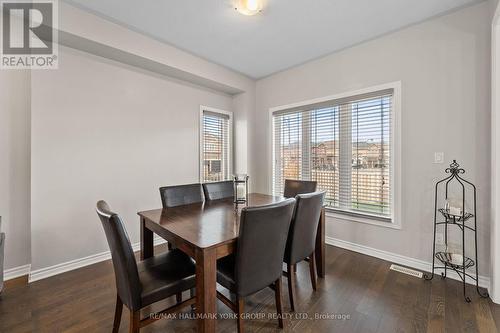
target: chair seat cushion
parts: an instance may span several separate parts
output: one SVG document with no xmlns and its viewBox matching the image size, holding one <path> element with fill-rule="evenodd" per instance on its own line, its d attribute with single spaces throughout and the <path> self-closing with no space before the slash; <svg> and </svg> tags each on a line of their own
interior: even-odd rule
<svg viewBox="0 0 500 333">
<path fill-rule="evenodd" d="M 192 259 L 182 251 L 176 249 L 147 259 L 138 263 L 139 278 L 142 286 L 141 301 L 143 307 L 176 294 L 195 287 L 195 265 Z"/>
<path fill-rule="evenodd" d="M 235 255 L 230 255 L 225 257 L 218 260 L 217 263 L 217 281 L 218 283 L 232 292 L 235 292 L 236 288 L 235 275 Z"/>
</svg>

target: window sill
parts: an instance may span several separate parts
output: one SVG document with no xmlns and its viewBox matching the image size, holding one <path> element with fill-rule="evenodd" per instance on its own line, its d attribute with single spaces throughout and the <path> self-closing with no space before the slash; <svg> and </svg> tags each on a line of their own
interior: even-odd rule
<svg viewBox="0 0 500 333">
<path fill-rule="evenodd" d="M 326 208 L 326 216 L 340 220 L 368 224 L 387 228 L 400 230 L 402 229 L 401 224 L 388 221 L 387 222 L 376 218 L 372 218 L 368 216 L 355 215 L 345 214 L 338 211 L 330 208 Z"/>
</svg>

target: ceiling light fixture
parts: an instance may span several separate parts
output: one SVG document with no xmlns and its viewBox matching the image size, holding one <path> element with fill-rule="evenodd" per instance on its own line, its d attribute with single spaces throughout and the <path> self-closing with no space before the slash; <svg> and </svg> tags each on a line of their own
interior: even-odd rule
<svg viewBox="0 0 500 333">
<path fill-rule="evenodd" d="M 235 4 L 235 9 L 239 12 L 244 15 L 251 16 L 259 13 L 262 9 L 263 5 L 263 1 L 261 0 L 237 0 Z"/>
</svg>

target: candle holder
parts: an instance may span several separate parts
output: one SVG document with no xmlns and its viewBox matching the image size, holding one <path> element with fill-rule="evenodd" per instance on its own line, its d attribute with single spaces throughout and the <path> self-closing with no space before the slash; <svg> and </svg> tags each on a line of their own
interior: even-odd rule
<svg viewBox="0 0 500 333">
<path fill-rule="evenodd" d="M 248 201 L 248 182 L 249 176 L 245 174 L 237 174 L 233 176 L 234 192 L 234 202 L 236 205 L 241 204 L 246 204 Z"/>
</svg>

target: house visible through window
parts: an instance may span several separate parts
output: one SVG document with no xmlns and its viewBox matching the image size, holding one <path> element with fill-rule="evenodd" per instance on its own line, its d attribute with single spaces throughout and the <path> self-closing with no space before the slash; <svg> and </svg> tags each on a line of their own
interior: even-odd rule
<svg viewBox="0 0 500 333">
<path fill-rule="evenodd" d="M 274 155 L 273 172 L 273 193 L 278 195 L 283 193 L 285 179 L 317 180 L 319 190 L 325 190 L 327 207 L 344 213 L 367 215 L 384 220 L 391 220 L 393 208 L 392 193 L 392 144 L 393 88 L 380 91 L 277 111 L 273 112 L 273 151 Z"/>
<path fill-rule="evenodd" d="M 201 141 L 200 145 L 201 155 L 201 182 L 210 182 L 228 180 L 231 175 L 231 154 L 232 118 L 230 113 L 223 111 L 207 110 L 207 108 L 202 108 L 201 113 Z"/>
</svg>

